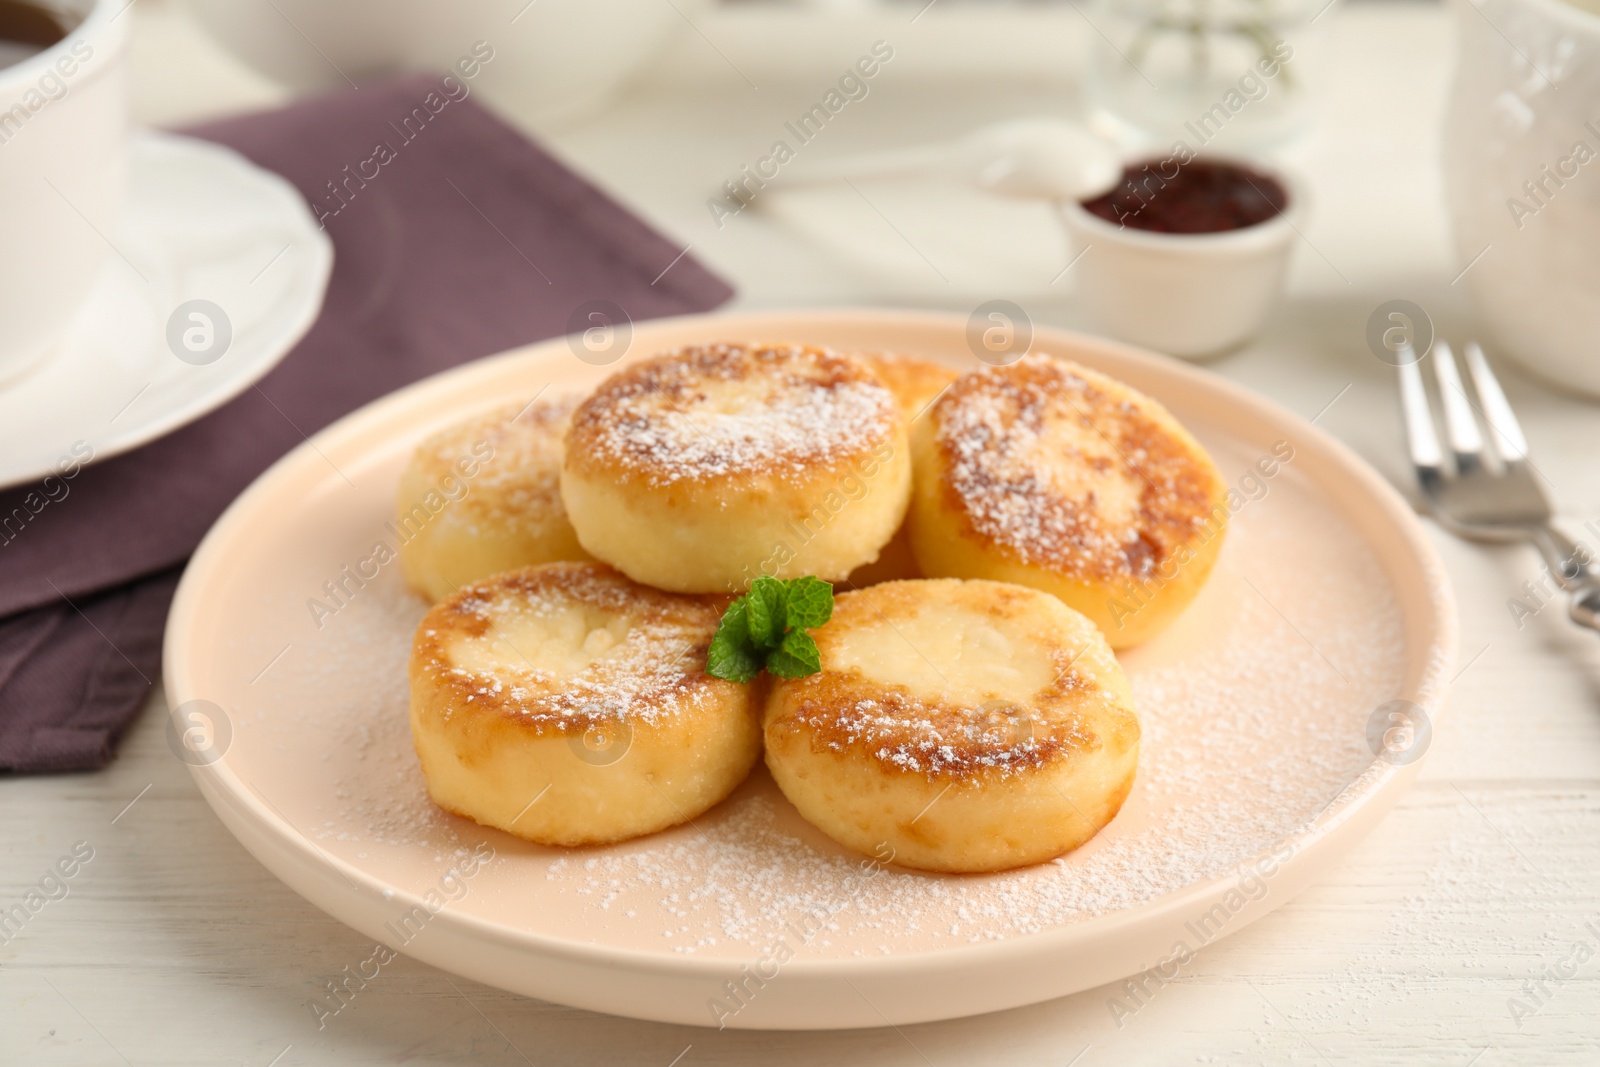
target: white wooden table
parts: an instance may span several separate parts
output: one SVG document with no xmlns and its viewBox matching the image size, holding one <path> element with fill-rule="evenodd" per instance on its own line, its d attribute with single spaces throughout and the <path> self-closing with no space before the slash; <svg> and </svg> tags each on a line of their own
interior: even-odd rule
<svg viewBox="0 0 1600 1067">
<path fill-rule="evenodd" d="M 1506 600 L 1540 571 L 1530 551 L 1468 546 L 1435 532 L 1462 610 L 1461 676 L 1418 785 L 1336 873 L 1267 918 L 1203 952 L 1176 982 L 1119 1030 L 1101 990 L 1006 1013 L 905 1029 L 815 1034 L 717 1032 L 610 1018 L 512 996 L 401 958 L 322 1032 L 304 1003 L 318 981 L 371 947 L 277 882 L 228 835 L 165 745 L 159 691 L 103 774 L 0 780 L 0 908 L 15 904 L 80 840 L 94 856 L 0 953 L 0 1064 L 355 1064 L 409 1062 L 714 1064 L 923 1063 L 1083 1064 L 1265 1063 L 1592 1064 L 1600 1061 L 1600 637 L 1573 629 L 1555 607 L 1517 627 Z M 909 8 L 821 21 L 746 9 L 702 20 L 705 36 L 764 83 L 752 92 L 697 35 L 686 34 L 649 82 L 596 119 L 546 138 L 561 153 L 737 284 L 742 306 L 899 302 L 969 311 L 983 296 L 1014 295 L 1042 322 L 1076 323 L 1070 298 L 1047 284 L 1066 259 L 1045 228 L 1005 212 L 953 235 L 933 232 L 911 191 L 881 204 L 949 279 L 861 265 L 905 255 L 897 233 L 860 225 L 850 250 L 753 211 L 715 230 L 703 200 L 851 58 L 880 36 L 894 40 L 899 64 L 837 131 L 837 148 L 960 127 L 1026 110 L 1071 106 L 1070 65 L 1053 61 L 1084 29 L 1071 7 L 1007 12 L 983 31 L 970 9 L 937 7 L 912 27 Z M 1258 343 L 1214 367 L 1309 416 L 1339 396 L 1319 421 L 1404 486 L 1391 371 L 1367 353 L 1362 332 L 1371 309 L 1395 296 L 1421 302 L 1447 337 L 1467 339 L 1475 328 L 1439 203 L 1436 142 L 1451 39 L 1443 12 L 1430 5 L 1355 6 L 1333 11 L 1320 25 L 1332 52 L 1322 131 L 1301 157 L 1314 176 L 1312 215 L 1284 303 Z M 282 92 L 237 67 L 159 0 L 143 0 L 137 12 L 138 112 L 151 123 L 176 121 L 281 99 Z M 1597 410 L 1508 374 L 1508 388 L 1567 517 L 1600 518 Z"/>
</svg>

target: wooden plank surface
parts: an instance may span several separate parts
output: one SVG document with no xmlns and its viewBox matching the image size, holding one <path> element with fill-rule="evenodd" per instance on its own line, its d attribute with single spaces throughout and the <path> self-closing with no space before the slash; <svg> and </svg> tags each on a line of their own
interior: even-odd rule
<svg viewBox="0 0 1600 1067">
<path fill-rule="evenodd" d="M 400 957 L 321 1030 L 307 1003 L 320 978 L 365 958 L 373 946 L 278 883 L 225 832 L 165 744 L 159 692 L 104 774 L 0 780 L 0 909 L 23 899 L 82 841 L 94 854 L 0 951 L 0 1064 L 95 1065 L 477 1063 L 496 1064 L 1018 1064 L 1592 1064 L 1600 1061 L 1600 637 L 1570 627 L 1557 605 L 1518 627 L 1505 601 L 1540 568 L 1529 550 L 1464 545 L 1433 531 L 1461 604 L 1461 676 L 1418 784 L 1339 870 L 1262 921 L 1208 948 L 1119 1025 L 1111 1007 L 1116 986 L 988 1017 L 895 1029 L 820 1034 L 719 1032 L 610 1018 L 505 994 Z M 1393 296 L 1421 301 L 1447 336 L 1464 340 L 1476 330 L 1438 204 L 1437 123 L 1448 68 L 1446 16 L 1431 5 L 1355 6 L 1329 16 L 1327 113 L 1321 135 L 1302 154 L 1317 198 L 1285 303 L 1258 343 L 1214 367 L 1310 417 L 1337 395 L 1321 421 L 1401 486 L 1406 483 L 1390 370 L 1367 354 L 1360 336 L 1370 310 Z M 723 100 L 724 88 L 677 76 L 552 139 L 555 147 L 740 285 L 742 306 L 888 301 L 894 294 L 832 269 L 826 256 L 767 219 L 721 236 L 706 228 L 704 151 L 734 158 L 765 129 L 769 104 Z M 282 95 L 224 58 L 175 10 L 157 1 L 138 11 L 140 114 L 163 122 Z M 1600 518 L 1597 411 L 1507 373 L 1507 387 L 1568 519 Z M 1045 100 L 1054 89 L 997 80 L 956 90 L 919 89 L 920 106 L 978 112 Z M 761 28 L 749 13 L 711 27 L 729 49 Z M 1039 303 L 1041 318 L 1070 325 L 1076 313 L 1067 301 Z M 939 42 L 929 35 L 917 64 L 937 70 Z M 924 303 L 961 309 L 961 299 L 931 292 Z M 870 142 L 873 118 L 852 135 Z"/>
</svg>

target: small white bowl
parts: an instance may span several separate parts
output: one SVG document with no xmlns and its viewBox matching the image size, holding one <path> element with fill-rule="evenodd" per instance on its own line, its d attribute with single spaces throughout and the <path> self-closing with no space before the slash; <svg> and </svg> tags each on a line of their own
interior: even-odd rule
<svg viewBox="0 0 1600 1067">
<path fill-rule="evenodd" d="M 1241 345 L 1255 334 L 1282 288 L 1292 245 L 1306 205 L 1304 186 L 1278 167 L 1251 160 L 1205 155 L 1199 159 L 1245 167 L 1278 180 L 1289 196 L 1284 212 L 1246 228 L 1202 234 L 1174 234 L 1137 229 L 1109 222 L 1071 201 L 1059 205 L 1063 223 L 1082 260 L 1076 270 L 1079 293 L 1097 327 L 1116 338 L 1192 360 L 1218 354 Z"/>
<path fill-rule="evenodd" d="M 539 125 L 570 120 L 595 110 L 659 52 L 660 43 L 711 4 L 708 0 L 403 0 L 183 0 L 197 21 L 237 58 L 264 75 L 303 93 L 343 87 L 348 83 L 364 84 L 403 70 L 449 71 L 465 58 L 476 57 L 482 78 L 472 85 L 518 118 Z"/>
</svg>

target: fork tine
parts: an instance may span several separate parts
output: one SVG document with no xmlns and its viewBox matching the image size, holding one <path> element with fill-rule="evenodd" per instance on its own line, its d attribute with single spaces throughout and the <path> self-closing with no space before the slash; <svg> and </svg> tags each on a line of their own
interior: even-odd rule
<svg viewBox="0 0 1600 1067">
<path fill-rule="evenodd" d="M 1402 415 L 1405 426 L 1409 454 L 1420 479 L 1426 484 L 1443 476 L 1443 456 L 1418 363 L 1418 359 L 1408 346 L 1398 366 Z"/>
<path fill-rule="evenodd" d="M 1502 389 L 1487 361 L 1480 345 L 1471 341 L 1465 348 L 1465 356 L 1469 372 L 1476 388 L 1484 415 L 1497 452 L 1508 466 L 1526 459 L 1528 452 L 1526 438 Z"/>
<path fill-rule="evenodd" d="M 1484 441 L 1462 382 L 1453 352 L 1446 341 L 1435 341 L 1432 352 L 1445 424 L 1446 436 L 1455 460 L 1458 472 L 1465 473 L 1482 465 Z"/>
</svg>

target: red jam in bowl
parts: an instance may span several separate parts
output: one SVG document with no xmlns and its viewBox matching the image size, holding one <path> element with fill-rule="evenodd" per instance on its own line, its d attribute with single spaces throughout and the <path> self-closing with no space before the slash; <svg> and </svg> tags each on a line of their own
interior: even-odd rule
<svg viewBox="0 0 1600 1067">
<path fill-rule="evenodd" d="M 1171 158 L 1133 164 L 1125 168 L 1122 182 L 1110 192 L 1082 202 L 1083 209 L 1112 223 L 1129 228 L 1171 234 L 1203 234 L 1227 232 L 1260 224 L 1284 212 L 1290 199 L 1283 185 L 1274 178 L 1239 164 L 1197 158 L 1183 164 Z"/>
</svg>

